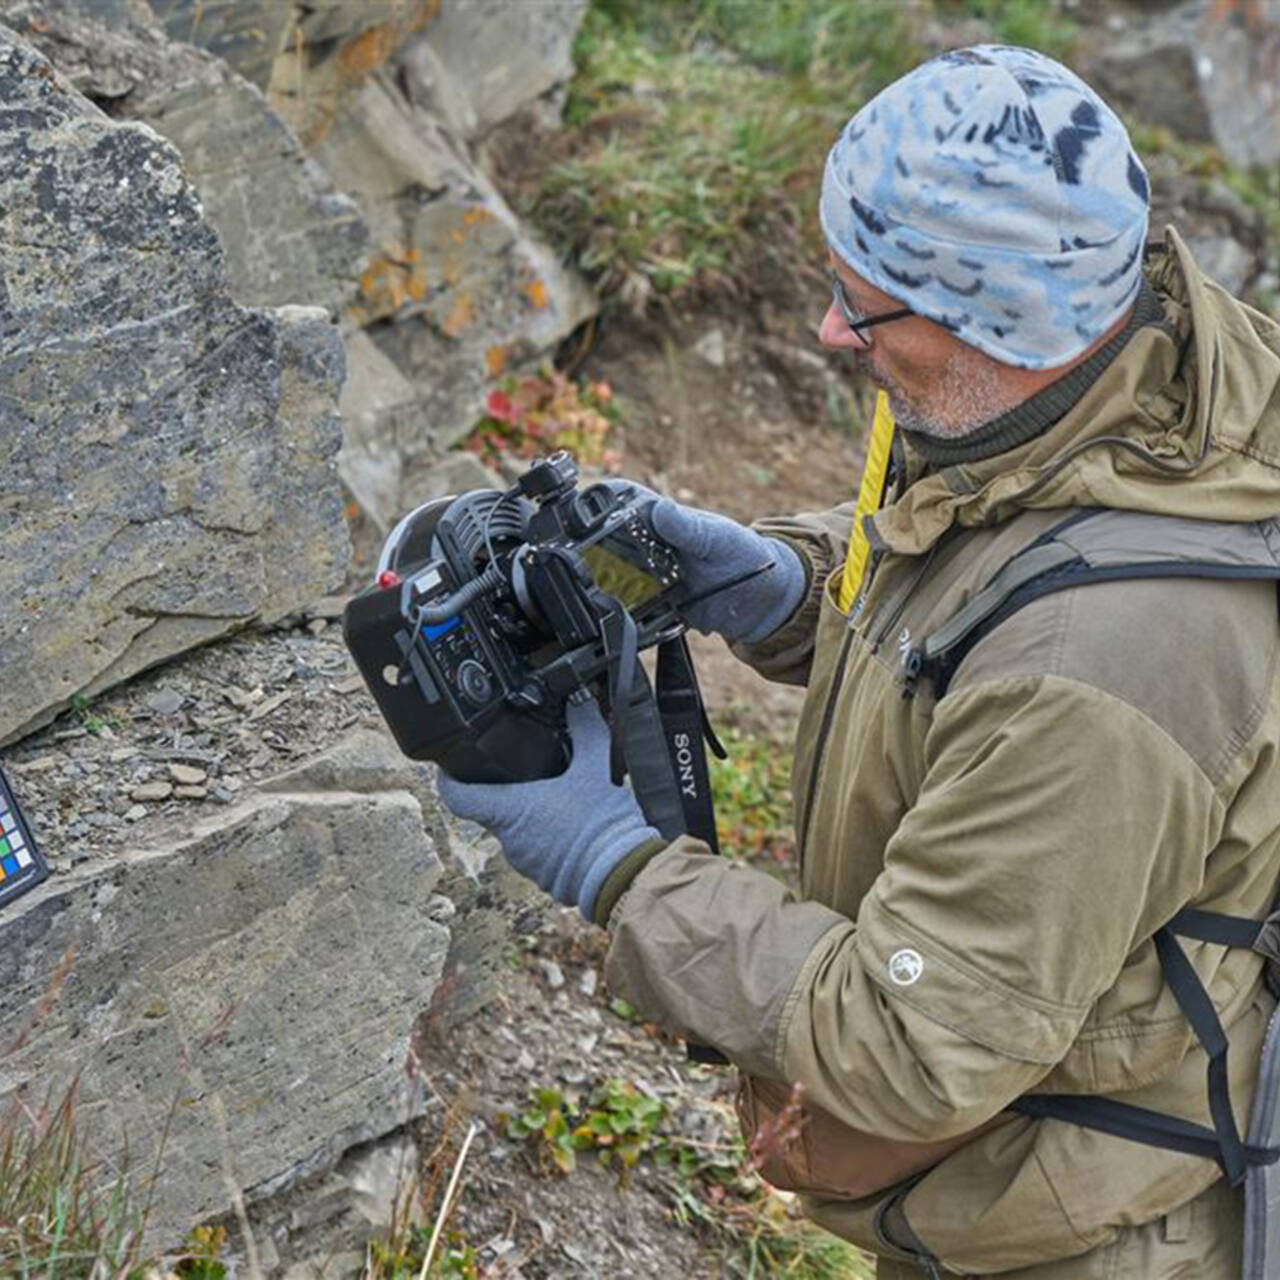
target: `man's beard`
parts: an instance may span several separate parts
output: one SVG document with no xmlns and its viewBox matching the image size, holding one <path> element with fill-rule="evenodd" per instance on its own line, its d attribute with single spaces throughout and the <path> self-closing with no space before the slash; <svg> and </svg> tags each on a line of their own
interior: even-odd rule
<svg viewBox="0 0 1280 1280">
<path fill-rule="evenodd" d="M 885 391 L 896 424 L 906 431 L 943 439 L 963 438 L 1014 407 L 1020 398 L 1001 382 L 998 369 L 978 353 L 960 349 L 948 359 L 932 388 L 926 393 L 909 392 L 890 374 L 877 367 L 869 352 L 852 352 L 855 366 Z"/>
</svg>

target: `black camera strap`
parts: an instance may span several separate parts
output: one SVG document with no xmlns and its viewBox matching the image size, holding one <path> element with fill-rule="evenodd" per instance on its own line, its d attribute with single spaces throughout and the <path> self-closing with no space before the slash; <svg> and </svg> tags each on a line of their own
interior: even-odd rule
<svg viewBox="0 0 1280 1280">
<path fill-rule="evenodd" d="M 719 849 L 706 753 L 707 744 L 722 759 L 725 754 L 707 719 L 686 637 L 681 635 L 657 646 L 657 704 L 667 754 L 674 768 L 685 832 L 708 844 L 713 853 L 719 854 Z"/>
</svg>

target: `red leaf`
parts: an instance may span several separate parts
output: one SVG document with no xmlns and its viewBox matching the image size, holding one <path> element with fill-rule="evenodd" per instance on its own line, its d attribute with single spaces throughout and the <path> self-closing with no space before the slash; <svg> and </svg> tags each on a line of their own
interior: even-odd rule
<svg viewBox="0 0 1280 1280">
<path fill-rule="evenodd" d="M 492 417 L 502 422 L 513 423 L 513 408 L 511 398 L 505 391 L 495 389 L 490 391 L 486 397 L 485 404 L 486 412 Z"/>
</svg>

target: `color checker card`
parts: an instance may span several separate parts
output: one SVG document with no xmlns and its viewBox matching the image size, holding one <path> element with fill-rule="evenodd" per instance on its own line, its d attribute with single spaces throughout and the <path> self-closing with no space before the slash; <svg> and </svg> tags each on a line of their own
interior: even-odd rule
<svg viewBox="0 0 1280 1280">
<path fill-rule="evenodd" d="M 13 899 L 44 880 L 48 874 L 47 865 L 35 846 L 28 827 L 19 810 L 4 774 L 0 770 L 0 910 Z"/>
</svg>

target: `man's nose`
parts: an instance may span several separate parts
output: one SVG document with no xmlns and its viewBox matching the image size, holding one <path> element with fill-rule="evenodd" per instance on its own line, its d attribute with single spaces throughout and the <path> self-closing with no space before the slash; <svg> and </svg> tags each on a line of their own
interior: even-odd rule
<svg viewBox="0 0 1280 1280">
<path fill-rule="evenodd" d="M 870 344 L 860 335 L 851 329 L 833 300 L 828 307 L 820 326 L 819 339 L 822 345 L 832 348 L 842 348 L 860 350 L 866 349 Z"/>
</svg>

